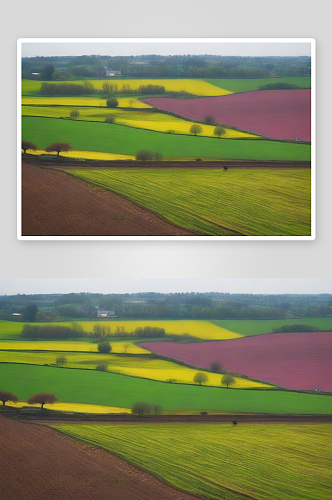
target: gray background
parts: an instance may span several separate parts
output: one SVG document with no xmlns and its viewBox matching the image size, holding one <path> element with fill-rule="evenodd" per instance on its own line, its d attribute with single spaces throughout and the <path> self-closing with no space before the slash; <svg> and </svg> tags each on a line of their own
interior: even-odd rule
<svg viewBox="0 0 332 500">
<path fill-rule="evenodd" d="M 331 54 L 330 1 L 280 0 L 217 0 L 117 1 L 29 1 L 13 0 L 6 3 L 1 34 L 2 75 L 1 80 L 1 135 L 2 139 L 0 172 L 1 274 L 2 278 L 54 277 L 135 278 L 172 277 L 192 278 L 307 277 L 320 278 L 331 277 L 331 188 L 332 184 L 331 147 L 331 93 L 332 89 Z M 317 220 L 315 241 L 137 241 L 17 241 L 16 233 L 16 40 L 25 37 L 194 37 L 274 37 L 315 38 L 317 45 Z"/>
</svg>

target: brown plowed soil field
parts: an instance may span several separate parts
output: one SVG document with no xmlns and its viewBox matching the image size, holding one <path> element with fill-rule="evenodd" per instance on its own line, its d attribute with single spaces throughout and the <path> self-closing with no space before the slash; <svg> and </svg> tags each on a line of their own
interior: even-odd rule
<svg viewBox="0 0 332 500">
<path fill-rule="evenodd" d="M 73 177 L 63 172 L 43 167 L 36 166 L 23 162 L 22 171 L 22 236 L 189 236 L 194 234 L 184 229 L 173 226 L 153 213 L 118 195 L 108 190 L 97 187 Z"/>
<path fill-rule="evenodd" d="M 197 500 L 197 497 L 176 490 L 163 483 L 150 474 L 105 451 L 60 434 L 52 429 L 30 424 L 13 421 L 0 416 L 1 451 L 0 456 L 0 500 L 147 500 Z"/>
</svg>

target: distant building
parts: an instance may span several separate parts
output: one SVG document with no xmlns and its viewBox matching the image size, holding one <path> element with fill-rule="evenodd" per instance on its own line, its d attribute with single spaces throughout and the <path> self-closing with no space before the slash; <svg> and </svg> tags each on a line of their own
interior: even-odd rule
<svg viewBox="0 0 332 500">
<path fill-rule="evenodd" d="M 22 315 L 19 313 L 12 313 L 13 318 L 14 317 L 18 317 Z"/>
<path fill-rule="evenodd" d="M 119 76 L 121 75 L 121 71 L 112 70 L 106 69 L 106 76 Z"/>
<path fill-rule="evenodd" d="M 102 317 L 100 318 L 114 316 L 114 311 L 100 310 L 98 309 L 97 313 L 97 317 Z"/>
<path fill-rule="evenodd" d="M 294 141 L 299 142 L 302 140 L 298 137 L 296 137 L 295 136 Z"/>
<path fill-rule="evenodd" d="M 315 387 L 314 390 L 316 392 L 321 392 L 321 388 L 319 387 Z"/>
</svg>

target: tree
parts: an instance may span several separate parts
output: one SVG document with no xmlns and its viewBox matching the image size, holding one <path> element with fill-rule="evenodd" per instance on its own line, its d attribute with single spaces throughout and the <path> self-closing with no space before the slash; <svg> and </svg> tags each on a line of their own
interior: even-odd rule
<svg viewBox="0 0 332 500">
<path fill-rule="evenodd" d="M 110 97 L 112 98 L 107 99 L 106 104 L 107 107 L 112 108 L 116 108 L 118 105 L 118 100 L 114 97 Z"/>
<path fill-rule="evenodd" d="M 159 405 L 153 405 L 152 409 L 154 414 L 161 414 L 162 412 L 162 407 Z"/>
<path fill-rule="evenodd" d="M 189 132 L 192 134 L 194 134 L 196 136 L 197 134 L 201 134 L 203 131 L 202 127 L 201 126 L 197 124 L 193 124 L 190 128 Z"/>
<path fill-rule="evenodd" d="M 153 158 L 153 154 L 151 151 L 145 150 L 141 150 L 137 152 L 136 156 L 136 160 L 141 161 L 145 161 L 154 159 Z"/>
<path fill-rule="evenodd" d="M 152 407 L 149 403 L 143 402 L 138 402 L 134 404 L 132 408 L 132 413 L 135 414 L 142 416 L 146 414 L 151 413 L 152 409 Z"/>
<path fill-rule="evenodd" d="M 70 112 L 70 116 L 73 120 L 77 120 L 77 119 L 80 115 L 79 111 L 77 110 L 73 110 Z"/>
<path fill-rule="evenodd" d="M 52 404 L 58 400 L 54 394 L 46 393 L 39 393 L 27 400 L 28 404 L 32 405 L 36 404 L 40 404 L 41 405 L 41 409 L 43 409 L 44 405 L 47 404 Z"/>
<path fill-rule="evenodd" d="M 219 137 L 220 138 L 221 136 L 226 134 L 226 129 L 223 127 L 219 125 L 217 126 L 216 126 L 213 133 L 214 133 L 214 135 Z"/>
<path fill-rule="evenodd" d="M 106 354 L 110 353 L 112 349 L 110 343 L 106 341 L 105 341 L 98 344 L 98 351 L 101 353 Z"/>
<path fill-rule="evenodd" d="M 41 80 L 52 80 L 53 75 L 54 71 L 54 66 L 52 65 L 47 65 L 43 67 L 41 71 Z"/>
<path fill-rule="evenodd" d="M 221 371 L 222 369 L 222 365 L 221 363 L 217 361 L 213 361 L 210 366 L 211 370 L 216 371 Z"/>
<path fill-rule="evenodd" d="M 200 385 L 201 385 L 208 382 L 208 376 L 203 372 L 197 372 L 194 377 L 194 382 L 199 384 Z"/>
<path fill-rule="evenodd" d="M 48 152 L 57 152 L 57 156 L 59 156 L 59 153 L 68 151 L 72 149 L 70 145 L 68 143 L 56 142 L 57 143 L 53 143 L 49 146 L 45 148 L 45 151 Z"/>
<path fill-rule="evenodd" d="M 108 365 L 109 364 L 105 361 L 101 361 L 97 364 L 96 369 L 98 371 L 107 371 Z"/>
<path fill-rule="evenodd" d="M 36 304 L 30 304 L 26 306 L 23 312 L 22 319 L 25 321 L 30 322 L 34 322 L 36 318 L 36 315 L 38 311 L 38 308 Z"/>
<path fill-rule="evenodd" d="M 124 344 L 124 352 L 127 353 L 128 353 L 128 349 L 130 348 L 130 344 L 129 343 L 125 343 L 127 344 Z"/>
<path fill-rule="evenodd" d="M 15 395 L 9 392 L 4 391 L 0 391 L 0 401 L 2 401 L 4 407 L 7 401 L 10 401 L 15 403 L 18 401 L 18 397 Z"/>
<path fill-rule="evenodd" d="M 227 389 L 230 385 L 234 385 L 236 382 L 233 376 L 229 374 L 224 374 L 221 380 L 221 384 L 227 386 Z"/>
<path fill-rule="evenodd" d="M 21 148 L 24 152 L 24 154 L 25 154 L 27 150 L 37 150 L 38 148 L 34 143 L 27 141 L 22 141 Z"/>
<path fill-rule="evenodd" d="M 58 366 L 65 367 L 63 366 L 67 363 L 67 359 L 66 356 L 62 355 L 58 355 L 60 356 L 57 356 L 56 361 L 56 365 Z"/>
<path fill-rule="evenodd" d="M 204 123 L 213 124 L 215 121 L 215 119 L 213 115 L 209 114 L 207 116 L 206 114 L 204 121 L 206 122 Z"/>
</svg>

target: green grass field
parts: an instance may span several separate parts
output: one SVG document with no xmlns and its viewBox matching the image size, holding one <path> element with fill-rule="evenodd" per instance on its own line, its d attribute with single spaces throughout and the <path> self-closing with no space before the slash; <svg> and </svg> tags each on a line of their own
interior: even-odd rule
<svg viewBox="0 0 332 500">
<path fill-rule="evenodd" d="M 247 498 L 259 500 L 331 500 L 332 467 L 332 456 L 329 442 L 332 428 L 330 424 L 303 425 L 283 424 L 253 425 L 245 424 L 235 427 L 226 424 L 214 425 L 79 425 L 53 425 L 53 427 L 71 436 L 113 452 L 135 464 L 148 470 L 177 487 L 202 497 L 218 500 L 237 500 Z"/>
<path fill-rule="evenodd" d="M 237 170 L 225 172 L 220 170 L 138 170 L 125 171 L 105 170 L 85 170 L 67 171 L 72 175 L 102 187 L 110 189 L 155 212 L 175 224 L 200 234 L 212 236 L 235 235 L 274 236 L 302 236 L 311 234 L 310 198 L 310 170 Z"/>
<path fill-rule="evenodd" d="M 257 90 L 259 86 L 263 86 L 267 84 L 276 83 L 288 83 L 297 85 L 302 88 L 310 88 L 311 84 L 311 76 L 306 76 L 304 77 L 287 77 L 273 78 L 251 79 L 206 79 L 206 81 L 211 84 L 230 91 L 236 93 L 241 92 L 245 92 Z"/>
<path fill-rule="evenodd" d="M 40 150 L 55 142 L 69 142 L 72 148 L 76 150 L 107 152 L 120 154 L 135 155 L 140 150 L 145 149 L 161 153 L 164 158 L 194 158 L 268 160 L 281 160 L 310 161 L 311 153 L 310 145 L 263 140 L 231 139 L 226 139 L 170 134 L 157 132 L 113 124 L 32 117 L 22 117 L 22 139 L 36 144 Z"/>
<path fill-rule="evenodd" d="M 0 371 L 1 389 L 16 394 L 20 401 L 25 401 L 34 394 L 41 392 L 50 392 L 55 394 L 60 402 L 84 403 L 131 408 L 134 403 L 140 400 L 144 400 L 152 404 L 160 404 L 164 410 L 174 410 L 179 409 L 197 411 L 204 411 L 217 410 L 223 412 L 285 413 L 304 414 L 332 414 L 332 396 L 319 394 L 311 394 L 282 391 L 266 390 L 231 389 L 166 383 L 111 373 L 100 372 L 93 370 L 79 370 L 19 364 L 0 363 Z"/>
<path fill-rule="evenodd" d="M 300 325 L 313 326 L 323 330 L 332 330 L 332 317 L 328 317 L 326 318 L 305 318 L 289 319 L 267 320 L 213 320 L 212 323 L 223 328 L 231 330 L 245 336 L 271 333 L 274 328 L 279 328 L 285 325 L 302 324 Z"/>
</svg>

